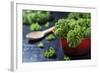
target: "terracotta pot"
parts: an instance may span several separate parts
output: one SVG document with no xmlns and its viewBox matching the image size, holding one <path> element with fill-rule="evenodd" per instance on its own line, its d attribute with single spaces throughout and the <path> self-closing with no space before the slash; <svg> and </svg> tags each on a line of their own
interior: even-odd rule
<svg viewBox="0 0 100 73">
<path fill-rule="evenodd" d="M 81 55 L 85 54 L 89 52 L 91 47 L 91 39 L 89 38 L 84 38 L 80 44 L 80 45 L 74 48 L 70 48 L 68 47 L 68 43 L 66 39 L 64 38 L 63 38 L 59 41 L 61 41 L 62 48 L 65 54 L 68 55 L 76 56 L 77 55 Z"/>
</svg>

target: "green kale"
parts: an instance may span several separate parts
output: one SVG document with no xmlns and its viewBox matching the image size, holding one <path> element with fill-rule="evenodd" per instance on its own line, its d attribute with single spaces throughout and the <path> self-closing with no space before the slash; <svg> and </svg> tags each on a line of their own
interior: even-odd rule
<svg viewBox="0 0 100 73">
<path fill-rule="evenodd" d="M 69 27 L 67 24 L 69 22 L 65 19 L 59 19 L 55 24 L 55 28 L 56 26 L 55 31 L 55 32 L 58 37 L 62 37 L 66 36 L 66 33 L 68 33 Z"/>
<path fill-rule="evenodd" d="M 49 23 L 48 21 L 45 25 L 45 28 L 48 28 L 49 27 Z"/>
<path fill-rule="evenodd" d="M 55 48 L 51 47 L 49 47 L 45 52 L 44 50 L 44 54 L 43 52 L 44 57 L 49 58 L 51 58 L 55 56 L 56 54 Z"/>
<path fill-rule="evenodd" d="M 23 20 L 23 24 L 26 24 L 31 25 L 33 23 L 38 23 L 42 24 L 43 22 L 43 24 L 50 20 L 50 12 L 46 11 L 41 11 L 27 10 L 23 10 L 22 15 Z"/>
<path fill-rule="evenodd" d="M 50 12 L 44 11 L 37 11 L 33 13 L 32 14 L 32 20 L 33 22 L 37 22 L 41 24 L 43 23 L 43 24 L 48 21 L 49 21 L 50 17 Z"/>
<path fill-rule="evenodd" d="M 70 30 L 67 35 L 67 40 L 69 44 L 67 45 L 71 48 L 73 48 L 79 45 L 81 41 L 81 36 L 79 36 L 79 33 L 73 30 Z"/>
<path fill-rule="evenodd" d="M 32 30 L 37 31 L 38 31 L 42 28 L 41 27 L 38 23 L 32 23 L 30 27 L 31 32 Z"/>
<path fill-rule="evenodd" d="M 29 11 L 25 11 L 25 9 L 22 14 L 23 20 L 23 24 L 29 25 L 33 23 L 32 22 L 31 15 Z"/>
<path fill-rule="evenodd" d="M 70 13 L 69 13 L 67 18 L 69 19 L 73 19 L 78 20 L 80 17 L 80 13 L 76 12 L 72 12 Z"/>
<path fill-rule="evenodd" d="M 83 18 L 89 18 L 90 19 L 91 18 L 91 14 L 89 13 L 80 13 L 80 16 Z"/>
<path fill-rule="evenodd" d="M 91 31 L 90 27 L 88 28 L 84 31 L 84 36 L 87 37 L 91 37 Z"/>
<path fill-rule="evenodd" d="M 42 48 L 44 47 L 44 44 L 41 42 L 37 44 L 37 47 Z"/>
<path fill-rule="evenodd" d="M 91 18 L 91 14 L 89 13 L 82 13 L 76 12 L 72 12 L 68 14 L 67 18 L 69 19 L 73 19 L 77 20 L 81 18 L 87 18 L 85 19 L 89 18 L 90 19 Z"/>
<path fill-rule="evenodd" d="M 49 35 L 45 38 L 49 41 L 51 41 L 55 39 L 55 36 L 52 34 Z"/>
<path fill-rule="evenodd" d="M 69 59 L 70 61 L 70 57 L 66 56 L 64 56 L 64 60 L 68 61 Z"/>
<path fill-rule="evenodd" d="M 68 43 L 68 46 L 72 48 L 76 47 L 77 46 L 81 43 L 82 39 L 87 37 L 91 37 L 91 28 L 90 30 L 91 26 L 90 28 L 91 24 L 91 14 L 89 13 L 84 13 L 73 12 L 69 13 L 67 18 L 63 19 L 59 19 L 55 24 L 55 28 L 56 26 L 55 31 L 56 35 L 60 37 L 60 38 L 64 38 L 63 37 L 67 39 Z"/>
</svg>

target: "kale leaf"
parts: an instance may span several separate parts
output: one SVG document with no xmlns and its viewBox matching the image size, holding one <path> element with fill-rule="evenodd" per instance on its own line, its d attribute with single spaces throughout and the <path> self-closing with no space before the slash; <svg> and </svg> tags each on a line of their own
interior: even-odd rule
<svg viewBox="0 0 100 73">
<path fill-rule="evenodd" d="M 56 35 L 60 37 L 61 38 L 66 38 L 68 42 L 68 46 L 72 48 L 73 48 L 79 45 L 81 42 L 83 38 L 87 38 L 91 37 L 91 14 L 89 13 L 82 13 L 76 12 L 72 12 L 68 14 L 67 18 L 63 19 L 59 19 L 55 24 L 56 30 L 55 28 Z"/>
</svg>

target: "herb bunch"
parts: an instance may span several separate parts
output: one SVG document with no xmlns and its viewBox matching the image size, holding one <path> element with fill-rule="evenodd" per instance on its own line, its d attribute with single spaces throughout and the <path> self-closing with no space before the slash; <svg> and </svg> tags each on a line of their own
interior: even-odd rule
<svg viewBox="0 0 100 73">
<path fill-rule="evenodd" d="M 90 29 L 91 25 L 91 14 L 89 13 L 84 13 L 72 12 L 68 14 L 68 16 L 64 19 L 59 19 L 55 24 L 56 30 L 55 28 L 56 35 L 60 37 L 61 39 L 62 37 L 67 39 L 68 43 L 68 46 L 72 48 L 73 48 L 79 45 L 81 42 L 83 38 L 89 38 L 91 35 L 91 27 Z"/>
</svg>

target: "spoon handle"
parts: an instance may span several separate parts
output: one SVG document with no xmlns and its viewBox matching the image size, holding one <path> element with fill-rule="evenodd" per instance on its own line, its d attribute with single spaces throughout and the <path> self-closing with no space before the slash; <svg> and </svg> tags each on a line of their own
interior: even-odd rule
<svg viewBox="0 0 100 73">
<path fill-rule="evenodd" d="M 48 29 L 43 31 L 44 34 L 46 34 L 54 30 L 55 28 L 55 26 L 52 27 Z"/>
</svg>

